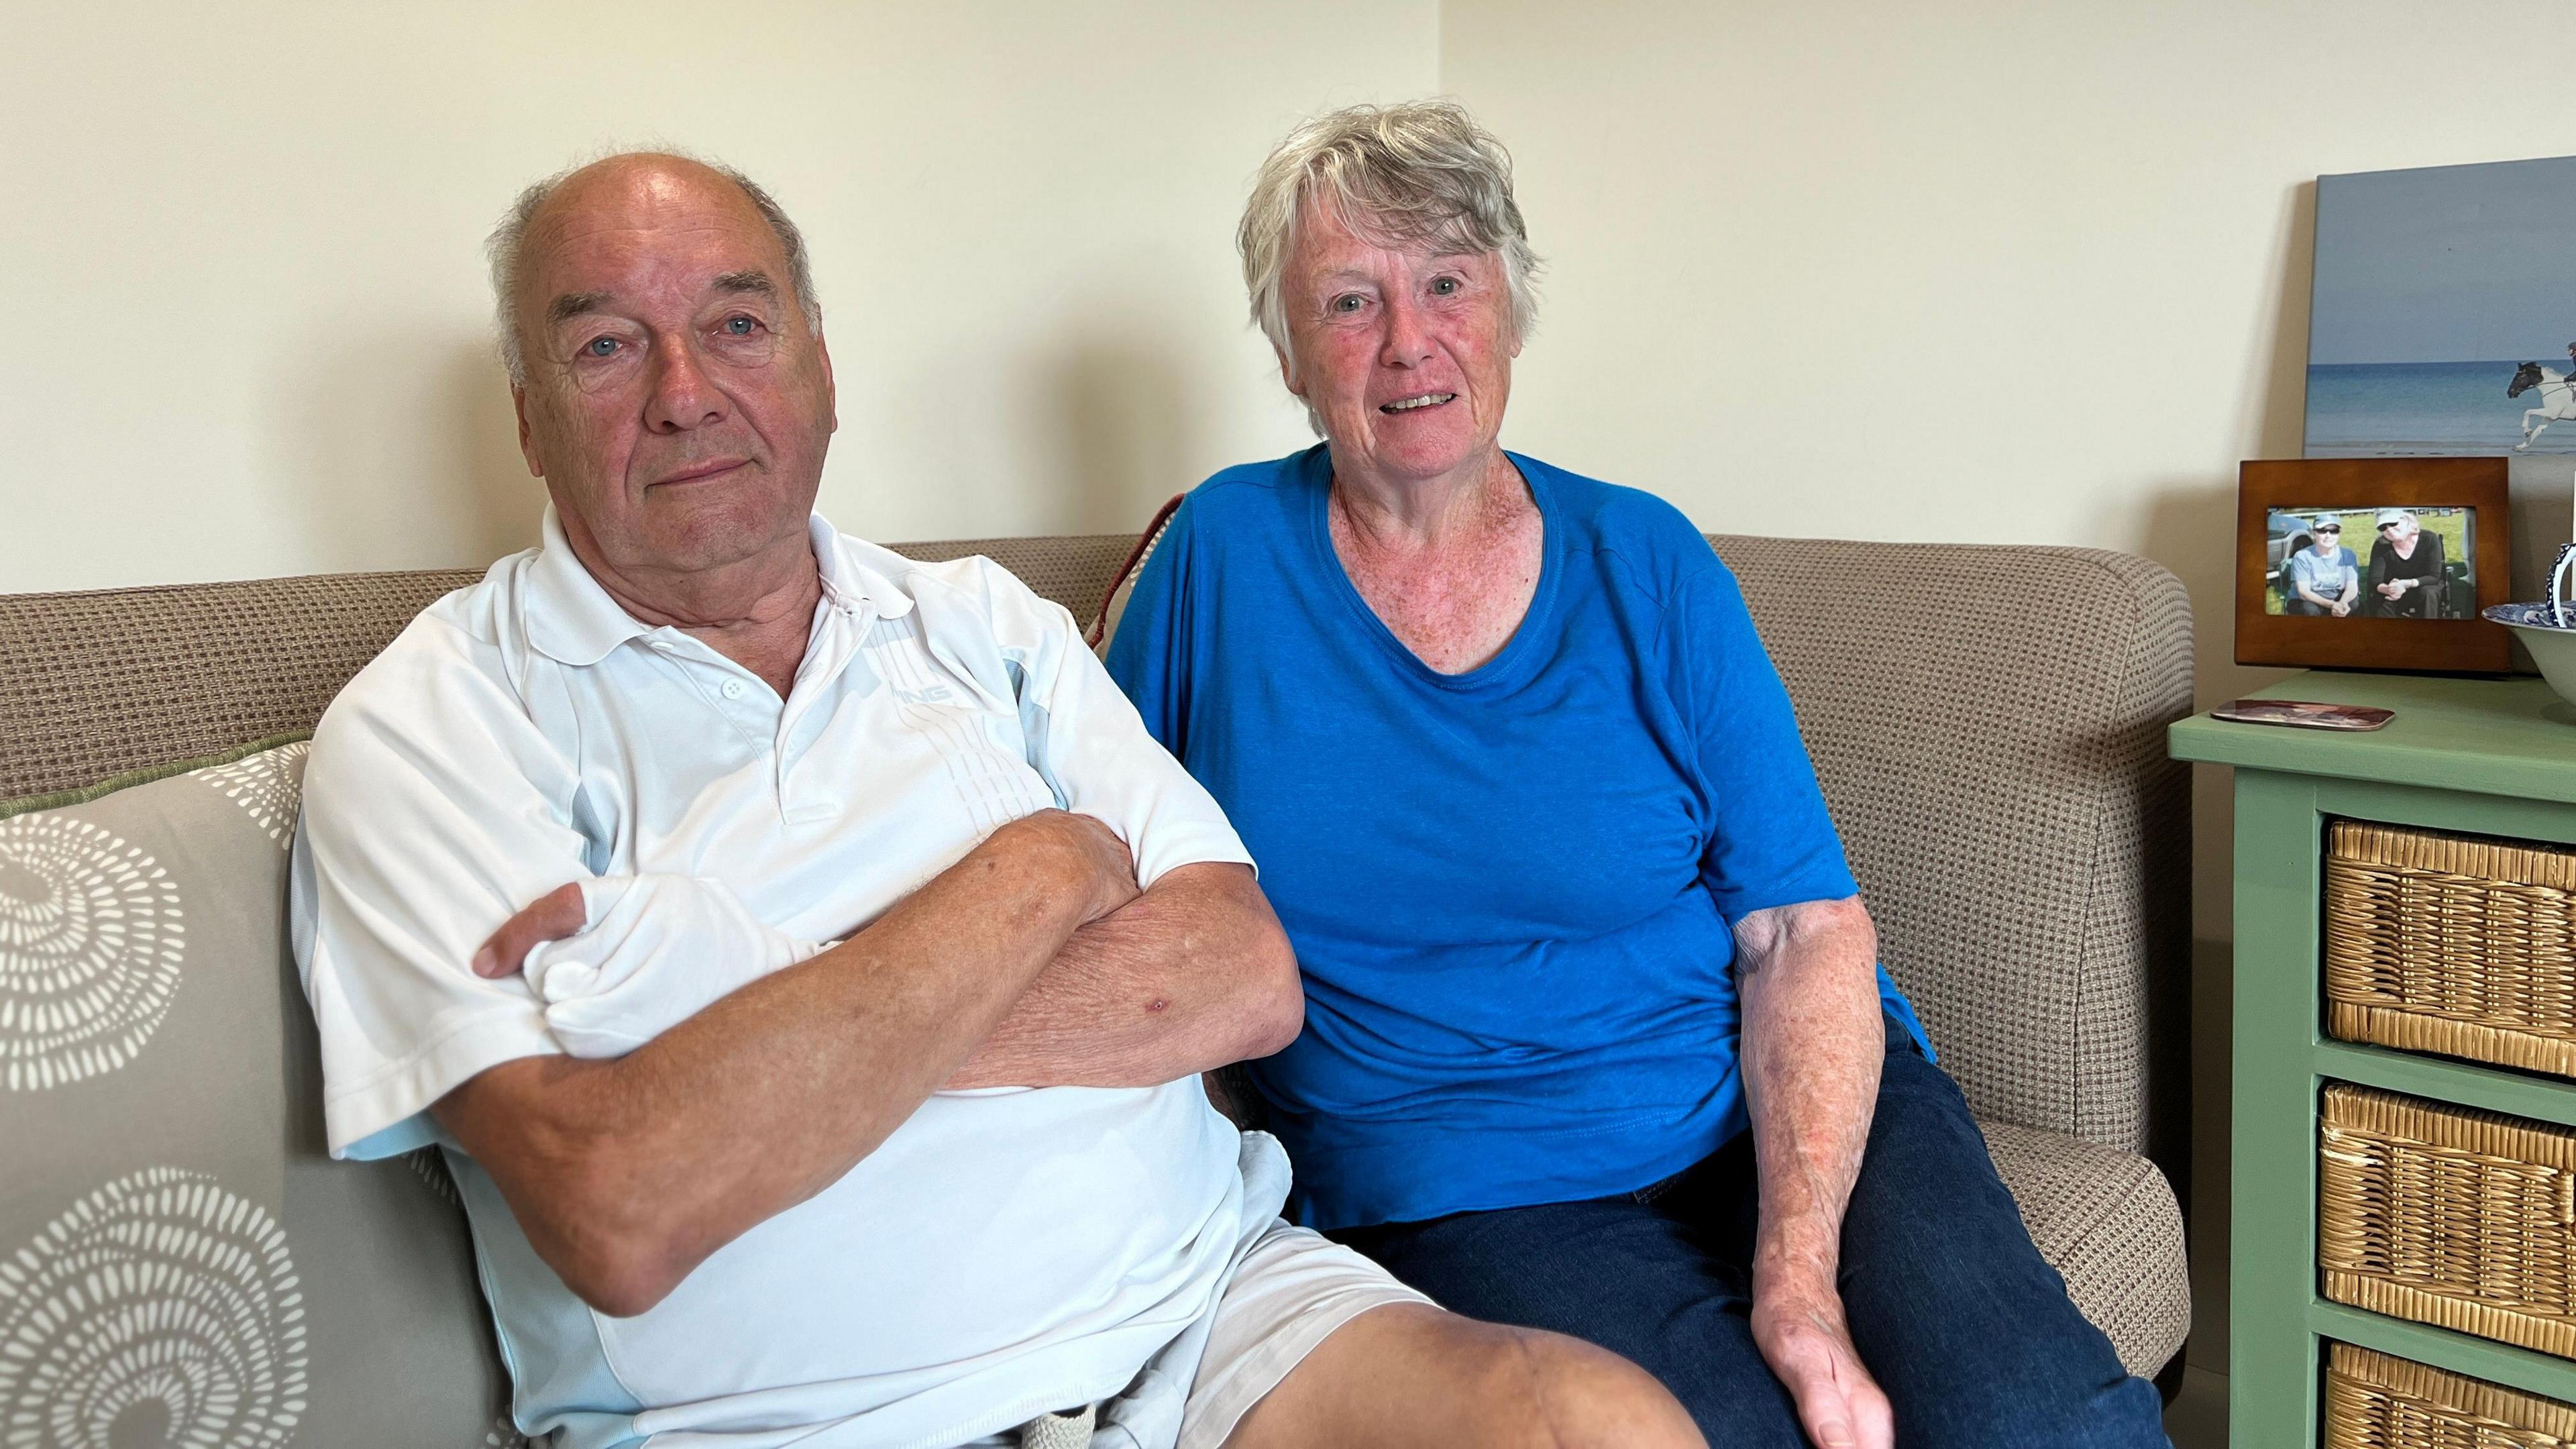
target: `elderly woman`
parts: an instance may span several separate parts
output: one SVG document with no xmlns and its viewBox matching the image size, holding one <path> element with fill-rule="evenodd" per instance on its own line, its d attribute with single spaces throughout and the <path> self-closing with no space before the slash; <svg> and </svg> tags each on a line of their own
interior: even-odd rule
<svg viewBox="0 0 2576 1449">
<path fill-rule="evenodd" d="M 2420 618 L 2451 617 L 2443 587 L 2445 580 L 2443 538 L 2423 532 L 2418 517 L 2410 510 L 2392 507 L 2377 514 L 2376 530 L 2365 582 L 2370 595 L 2368 613 L 2383 617 Z"/>
<path fill-rule="evenodd" d="M 1141 573 L 1108 659 L 1150 727 L 1216 795 L 1252 850 L 1305 971 L 1307 1030 L 1250 1074 L 1297 1166 L 1292 1214 L 1350 1243 L 1460 1312 L 1589 1338 L 1657 1373 L 1716 1445 L 2162 1445 L 2156 1392 L 2128 1375 L 2031 1244 L 1956 1086 L 1932 1064 L 1915 1015 L 1875 963 L 1875 940 L 1784 695 L 1731 576 L 1681 513 L 1649 495 L 1588 479 L 1498 447 L 1513 365 L 1532 322 L 1532 257 L 1502 147 L 1453 104 L 1336 111 L 1295 131 L 1263 165 L 1238 235 L 1254 315 L 1325 442 L 1301 454 L 1222 471 L 1190 493 Z"/>
</svg>

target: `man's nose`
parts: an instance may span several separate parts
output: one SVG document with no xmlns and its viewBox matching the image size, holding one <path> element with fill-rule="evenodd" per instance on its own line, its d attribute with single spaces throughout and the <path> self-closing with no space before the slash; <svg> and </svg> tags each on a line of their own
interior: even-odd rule
<svg viewBox="0 0 2576 1449">
<path fill-rule="evenodd" d="M 646 401 L 645 423 L 650 430 L 661 433 L 684 432 L 723 420 L 726 412 L 726 398 L 708 377 L 695 350 L 686 339 L 676 339 L 657 349 L 653 388 Z"/>
<path fill-rule="evenodd" d="M 1432 347 L 1421 309 L 1411 297 L 1399 294 L 1388 302 L 1385 309 L 1386 328 L 1380 359 L 1382 366 L 1417 367 L 1429 359 Z"/>
</svg>

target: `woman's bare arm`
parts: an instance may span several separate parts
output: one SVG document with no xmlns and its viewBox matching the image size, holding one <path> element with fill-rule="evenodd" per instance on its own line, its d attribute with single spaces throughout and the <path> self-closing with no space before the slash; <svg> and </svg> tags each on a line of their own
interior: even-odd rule
<svg viewBox="0 0 2576 1449">
<path fill-rule="evenodd" d="M 1766 1361 L 1791 1393 L 1810 1438 L 1828 1449 L 1891 1449 L 1890 1407 L 1853 1346 L 1837 1285 L 1842 1219 L 1863 1160 L 1886 1041 L 1876 985 L 1875 929 L 1857 897 L 1774 908 L 1749 914 L 1735 926 L 1742 1011 L 1741 1062 L 1757 1157 L 1759 1223 L 1754 1256 L 1752 1329 Z"/>
</svg>

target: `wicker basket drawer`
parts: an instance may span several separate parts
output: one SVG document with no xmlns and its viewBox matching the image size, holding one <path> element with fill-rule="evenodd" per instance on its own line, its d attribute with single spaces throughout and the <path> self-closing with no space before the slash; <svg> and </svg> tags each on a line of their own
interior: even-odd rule
<svg viewBox="0 0 2576 1449">
<path fill-rule="evenodd" d="M 2576 1133 L 2527 1121 L 2336 1083 L 2326 1088 L 2320 1126 L 2318 1250 L 2324 1296 L 2335 1301 L 2569 1357 L 2576 1356 Z"/>
<path fill-rule="evenodd" d="M 2328 1032 L 2336 1037 L 2576 1077 L 2576 852 L 2339 820 L 2329 828 L 2325 865 L 2325 988 Z"/>
<path fill-rule="evenodd" d="M 2556 1449 L 2576 1445 L 2576 1406 L 2505 1388 L 2346 1344 L 2330 1344 L 2325 1387 L 2323 1444 L 2329 1449 Z"/>
</svg>

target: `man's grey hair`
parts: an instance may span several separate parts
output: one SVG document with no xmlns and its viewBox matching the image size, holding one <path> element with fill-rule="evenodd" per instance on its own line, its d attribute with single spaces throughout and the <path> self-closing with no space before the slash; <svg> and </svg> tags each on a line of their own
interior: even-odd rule
<svg viewBox="0 0 2576 1449">
<path fill-rule="evenodd" d="M 789 270 L 788 281 L 810 327 L 820 330 L 822 312 L 811 274 L 810 255 L 801 232 L 769 192 L 735 167 L 675 149 L 659 148 L 642 152 L 612 152 L 566 168 L 524 188 L 485 243 L 496 304 L 496 339 L 500 357 L 513 386 L 526 385 L 525 346 L 518 329 L 515 307 L 521 276 L 522 251 L 529 225 L 567 179 L 599 161 L 630 154 L 668 156 L 707 167 L 739 188 L 775 234 Z"/>
<path fill-rule="evenodd" d="M 1512 191 L 1512 161 L 1506 148 L 1455 101 L 1432 99 L 1386 106 L 1354 105 L 1316 117 L 1297 127 L 1268 157 L 1257 174 L 1236 236 L 1253 318 L 1282 358 L 1294 362 L 1286 319 L 1284 276 L 1301 224 L 1312 208 L 1327 208 L 1356 233 L 1402 244 L 1428 244 L 1499 256 L 1508 285 L 1508 322 L 1514 340 L 1525 338 L 1536 321 L 1534 278 L 1539 266 Z"/>
</svg>

